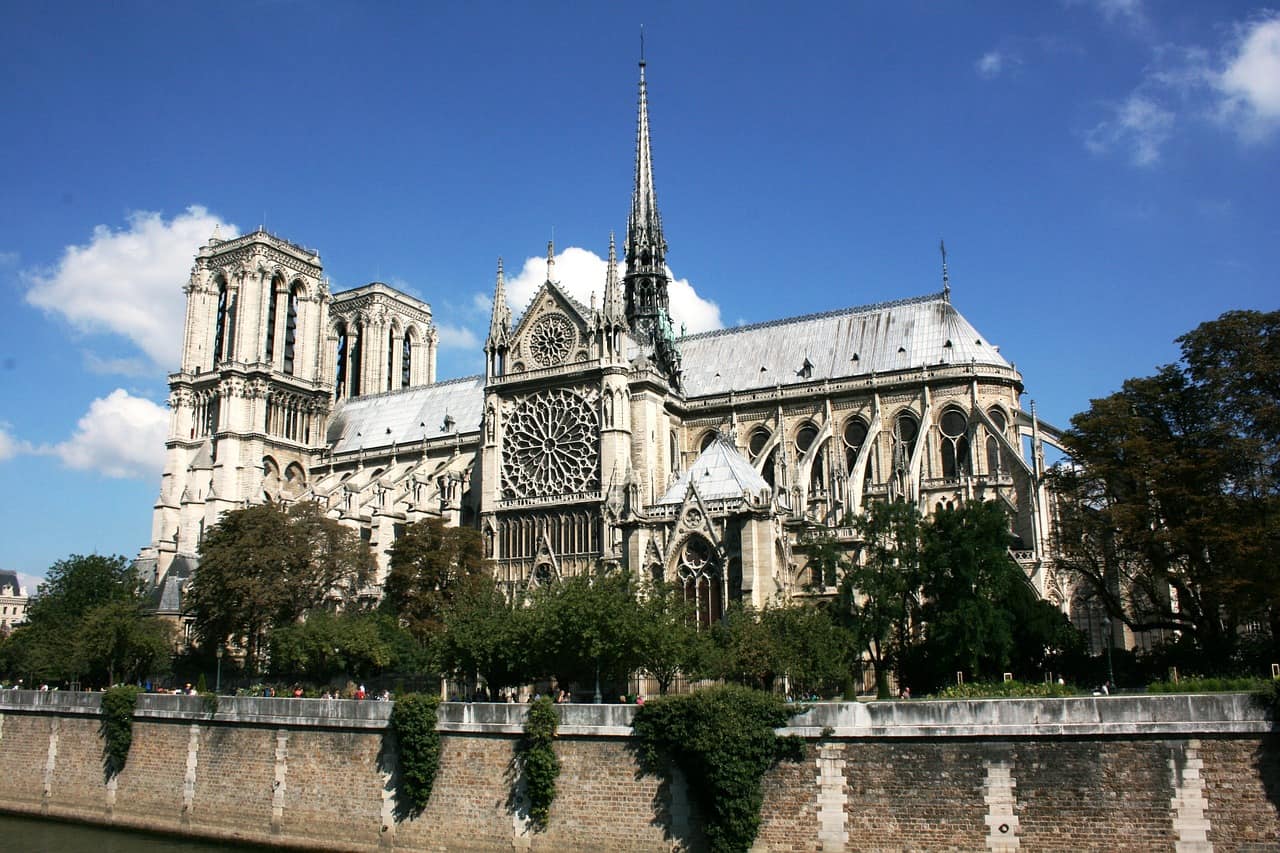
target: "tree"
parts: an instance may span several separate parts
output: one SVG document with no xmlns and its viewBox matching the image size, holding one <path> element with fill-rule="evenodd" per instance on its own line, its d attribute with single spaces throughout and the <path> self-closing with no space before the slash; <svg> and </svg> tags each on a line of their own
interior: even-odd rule
<svg viewBox="0 0 1280 853">
<path fill-rule="evenodd" d="M 357 679 L 367 679 L 384 670 L 400 664 L 405 656 L 403 643 L 397 641 L 403 632 L 388 614 L 365 612 L 332 613 L 319 611 L 309 615 L 304 622 L 276 628 L 271 635 L 271 668 L 274 673 L 285 676 L 297 676 L 317 681 L 326 681 L 338 674 L 348 674 Z M 413 643 L 406 636 L 404 642 Z"/>
<path fill-rule="evenodd" d="M 205 534 L 200 553 L 200 563 L 186 595 L 185 607 L 201 643 L 216 646 L 230 641 L 244 647 L 246 670 L 257 672 L 273 628 L 294 624 L 332 598 L 341 603 L 354 601 L 357 590 L 366 581 L 371 564 L 369 551 L 356 532 L 322 515 L 316 504 L 303 501 L 284 508 L 274 504 L 263 504 L 229 512 Z"/>
<path fill-rule="evenodd" d="M 483 678 L 491 692 L 524 683 L 536 677 L 529 627 L 531 616 L 520 601 L 510 601 L 489 574 L 473 574 L 459 583 L 443 614 L 443 627 L 433 638 L 431 646 L 442 671 L 463 674 L 470 679 Z"/>
<path fill-rule="evenodd" d="M 123 556 L 74 555 L 54 563 L 28 606 L 26 624 L 14 631 L 4 644 L 5 667 L 13 674 L 48 681 L 75 680 L 81 676 L 102 679 L 114 674 L 109 666 L 99 666 L 105 659 L 95 655 L 89 660 L 85 653 L 92 650 L 84 644 L 84 630 L 87 618 L 99 608 L 117 604 L 133 608 L 132 619 L 140 619 L 141 590 L 130 563 Z M 95 627 L 101 627 L 106 620 L 105 613 L 95 617 Z"/>
<path fill-rule="evenodd" d="M 139 682 L 145 676 L 168 671 L 173 651 L 173 636 L 175 627 L 172 623 L 147 614 L 140 599 L 135 598 L 102 603 L 86 613 L 77 631 L 76 652 L 77 669 L 93 677 L 105 676 L 107 684 Z"/>
<path fill-rule="evenodd" d="M 762 623 L 771 640 L 778 670 L 786 675 L 792 692 L 804 695 L 816 694 L 833 695 L 844 680 L 849 666 L 849 636 L 833 620 L 830 609 L 824 605 L 799 604 L 780 602 L 778 606 L 766 608 L 761 614 Z"/>
<path fill-rule="evenodd" d="M 535 590 L 530 598 L 530 646 L 540 654 L 539 675 L 554 676 L 562 684 L 594 685 L 600 677 L 610 680 L 624 679 L 637 667 L 641 620 L 635 585 L 629 572 L 614 572 L 601 575 L 579 575 L 548 584 Z"/>
<path fill-rule="evenodd" d="M 682 672 L 688 675 L 697 670 L 705 660 L 706 633 L 698 631 L 695 611 L 692 604 L 685 600 L 682 590 L 672 584 L 657 582 L 645 590 L 639 603 L 640 633 L 636 659 L 638 667 L 658 682 L 659 694 L 665 696 L 678 673 Z"/>
<path fill-rule="evenodd" d="M 480 532 L 470 528 L 446 526 L 441 519 L 427 519 L 408 526 L 392 547 L 388 574 L 384 584 L 384 606 L 398 617 L 415 636 L 423 640 L 440 630 L 444 612 L 462 585 L 471 576 L 488 571 Z"/>
<path fill-rule="evenodd" d="M 773 636 L 759 611 L 747 605 L 733 603 L 726 611 L 724 619 L 712 626 L 713 651 L 708 666 L 708 675 L 760 690 L 769 691 L 784 665 L 779 657 Z"/>
<path fill-rule="evenodd" d="M 888 672 L 898 669 L 912 641 L 912 632 L 920 617 L 924 521 L 915 505 L 903 502 L 876 502 L 854 522 L 863 546 L 861 561 L 841 564 L 835 611 L 841 623 L 851 631 L 857 645 L 866 652 L 873 665 L 878 698 L 889 698 Z"/>
<path fill-rule="evenodd" d="M 1173 630 L 1190 639 L 1212 659 L 1225 661 L 1237 648 L 1242 626 L 1255 621 L 1269 623 L 1272 642 L 1280 633 L 1280 566 L 1274 559 L 1280 536 L 1280 312 L 1235 311 L 1202 325 L 1180 338 L 1181 361 L 1161 368 L 1154 376 L 1127 380 L 1118 393 L 1092 401 L 1089 410 L 1075 416 L 1064 443 L 1071 461 L 1054 471 L 1054 487 L 1060 498 L 1060 563 L 1108 613 L 1134 630 Z"/>
</svg>

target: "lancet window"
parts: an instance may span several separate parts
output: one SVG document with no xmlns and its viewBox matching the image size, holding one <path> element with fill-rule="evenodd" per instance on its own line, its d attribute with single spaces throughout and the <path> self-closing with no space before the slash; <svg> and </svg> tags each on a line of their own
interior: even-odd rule
<svg viewBox="0 0 1280 853">
<path fill-rule="evenodd" d="M 987 471 L 989 475 L 999 475 L 1003 473 L 1003 459 L 1000 449 L 1000 443 L 996 436 L 988 435 L 985 443 L 986 451 Z M 991 408 L 988 413 L 989 418 L 1002 434 L 1007 429 L 1007 422 L 1003 411 L 998 408 Z"/>
<path fill-rule="evenodd" d="M 699 536 L 691 536 L 682 547 L 678 559 L 677 574 L 685 600 L 693 606 L 697 625 L 705 629 L 720 620 L 723 614 L 723 597 L 721 585 L 721 567 L 710 542 Z"/>
<path fill-rule="evenodd" d="M 497 534 L 502 557 L 510 559 L 528 559 L 534 556 L 542 545 L 547 542 L 558 556 L 591 556 L 599 553 L 601 540 L 599 519 L 591 511 L 584 510 L 573 512 L 524 514 L 499 519 Z"/>
<path fill-rule="evenodd" d="M 217 310 L 216 314 L 213 365 L 214 369 L 223 359 L 225 354 L 229 357 L 232 351 L 232 341 L 234 333 L 234 308 L 235 304 L 234 295 L 230 293 L 225 280 L 220 280 L 219 285 Z"/>
<path fill-rule="evenodd" d="M 962 411 L 953 408 L 945 410 L 940 421 L 941 439 L 942 471 L 944 478 L 956 478 L 970 474 L 970 464 L 969 441 L 967 436 L 968 424 L 966 416 Z"/>
<path fill-rule="evenodd" d="M 277 319 L 280 296 L 283 289 L 283 278 L 278 274 L 271 280 L 264 347 L 265 351 L 265 361 L 270 364 L 274 364 L 275 348 L 275 341 L 277 326 Z"/>
<path fill-rule="evenodd" d="M 401 344 L 402 350 L 400 385 L 401 389 L 410 387 L 411 381 L 412 357 L 412 338 L 410 330 L 406 330 L 403 336 Z"/>
<path fill-rule="evenodd" d="M 911 458 L 919 432 L 919 422 L 913 414 L 905 412 L 896 417 L 892 439 L 892 486 L 895 497 L 900 498 L 906 495 L 909 476 Z"/>
<path fill-rule="evenodd" d="M 284 340 L 284 349 L 283 372 L 290 375 L 294 374 L 294 368 L 298 312 L 301 288 L 301 284 L 295 283 L 289 293 Z"/>
<path fill-rule="evenodd" d="M 337 338 L 336 353 L 335 398 L 340 399 L 345 396 L 347 377 L 347 358 L 350 348 L 350 342 L 345 323 L 340 323 L 336 329 Z"/>
</svg>

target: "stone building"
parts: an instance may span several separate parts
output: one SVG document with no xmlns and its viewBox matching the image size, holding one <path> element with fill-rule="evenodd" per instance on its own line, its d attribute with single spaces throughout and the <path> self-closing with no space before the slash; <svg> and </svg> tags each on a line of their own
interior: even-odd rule
<svg viewBox="0 0 1280 853">
<path fill-rule="evenodd" d="M 0 571 L 0 636 L 5 636 L 15 627 L 25 622 L 28 597 L 21 589 L 19 579 L 16 573 L 12 571 Z"/>
<path fill-rule="evenodd" d="M 1040 593 L 1062 603 L 1062 591 L 1048 569 L 1050 510 L 1039 443 L 1051 433 L 1021 406 L 1022 376 L 952 304 L 944 253 L 940 291 L 917 297 L 687 336 L 675 334 L 669 310 L 666 241 L 654 188 L 645 76 L 641 62 L 634 181 L 622 260 L 610 237 L 608 270 L 598 304 L 583 305 L 558 286 L 549 246 L 546 281 L 517 320 L 507 299 L 499 262 L 483 375 L 438 381 L 435 372 L 437 337 L 430 306 L 380 283 L 332 293 L 316 252 L 260 230 L 232 240 L 213 238 L 198 251 L 188 285 L 184 357 L 170 379 L 171 423 L 151 543 L 139 560 L 160 582 L 162 609 L 175 608 L 182 581 L 194 570 L 202 534 L 224 511 L 258 501 L 317 500 L 331 516 L 358 529 L 377 554 L 380 582 L 394 537 L 408 523 L 431 517 L 480 528 L 498 578 L 509 585 L 542 584 L 604 566 L 681 582 L 705 622 L 717 618 L 733 599 L 762 605 L 778 596 L 811 595 L 816 580 L 806 568 L 805 542 L 823 529 L 852 546 L 850 519 L 871 501 L 909 499 L 925 511 L 967 500 L 994 500 L 1006 508 L 1020 545 L 1016 555 Z"/>
</svg>

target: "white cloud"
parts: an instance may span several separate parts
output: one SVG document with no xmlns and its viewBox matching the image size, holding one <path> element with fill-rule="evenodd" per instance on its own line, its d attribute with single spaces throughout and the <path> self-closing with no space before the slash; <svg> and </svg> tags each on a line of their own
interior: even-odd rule
<svg viewBox="0 0 1280 853">
<path fill-rule="evenodd" d="M 439 346 L 443 349 L 448 348 L 470 350 L 478 350 L 482 345 L 480 340 L 472 330 L 465 327 L 437 324 L 435 328 L 439 336 Z"/>
<path fill-rule="evenodd" d="M 1217 77 L 1216 85 L 1221 95 L 1220 115 L 1234 127 L 1241 137 L 1249 141 L 1258 141 L 1280 126 L 1280 15 L 1273 14 L 1241 28 L 1238 40 L 1230 54 L 1225 67 Z"/>
<path fill-rule="evenodd" d="M 8 424 L 0 423 L 0 463 L 23 453 L 30 452 L 31 448 L 28 443 L 18 439 L 11 434 Z"/>
<path fill-rule="evenodd" d="M 593 291 L 599 305 L 602 298 L 608 262 L 587 249 L 568 247 L 555 256 L 554 278 L 567 293 L 585 305 L 590 305 Z M 668 273 L 672 278 L 668 291 L 673 323 L 678 330 L 683 325 L 688 334 L 721 328 L 720 308 L 717 304 L 700 296 L 687 279 L 676 279 L 668 267 Z M 546 257 L 529 257 L 515 276 L 508 278 L 506 284 L 509 304 L 516 315 L 521 315 L 547 277 Z M 620 264 L 619 276 L 625 275 L 625 266 Z"/>
<path fill-rule="evenodd" d="M 992 50 L 980 57 L 975 64 L 976 71 L 982 78 L 991 79 L 999 75 L 1004 68 L 1006 60 L 1004 54 L 998 50 Z"/>
<path fill-rule="evenodd" d="M 24 273 L 28 285 L 27 302 L 61 316 L 83 332 L 113 332 L 130 340 L 161 369 L 172 369 L 179 365 L 185 306 L 183 291 L 197 248 L 206 242 L 218 225 L 224 238 L 236 235 L 237 229 L 197 205 L 167 221 L 158 213 L 142 211 L 128 215 L 128 228 L 116 231 L 104 224 L 96 227 L 88 244 L 67 246 L 54 269 Z"/>
<path fill-rule="evenodd" d="M 16 267 L 20 259 L 19 253 L 14 251 L 0 251 L 0 268 Z"/>
<path fill-rule="evenodd" d="M 139 358 L 107 358 L 90 351 L 83 352 L 85 368 L 92 373 L 102 375 L 121 375 L 135 377 L 152 377 L 156 368 L 147 359 Z"/>
<path fill-rule="evenodd" d="M 1144 19 L 1143 0 L 1094 0 L 1093 4 L 1107 21 L 1124 20 L 1138 22 Z"/>
<path fill-rule="evenodd" d="M 162 468 L 168 424 L 168 413 L 165 407 L 145 398 L 133 396 L 123 389 L 116 389 L 106 397 L 93 400 L 87 413 L 78 421 L 76 432 L 67 440 L 58 444 L 39 448 L 37 452 L 58 457 L 68 468 L 97 472 L 111 478 L 150 478 L 158 476 Z"/>
<path fill-rule="evenodd" d="M 1086 135 L 1085 144 L 1094 153 L 1101 154 L 1122 148 L 1128 151 L 1132 162 L 1139 166 L 1152 166 L 1160 160 L 1162 147 L 1171 136 L 1175 122 L 1175 114 L 1147 96 L 1134 92 L 1122 103 L 1112 107 L 1112 116 L 1097 125 Z"/>
</svg>

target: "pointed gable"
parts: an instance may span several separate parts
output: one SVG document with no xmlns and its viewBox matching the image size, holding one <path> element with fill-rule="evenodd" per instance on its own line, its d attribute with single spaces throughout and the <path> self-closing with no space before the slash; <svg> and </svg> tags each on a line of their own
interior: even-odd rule
<svg viewBox="0 0 1280 853">
<path fill-rule="evenodd" d="M 747 494 L 755 496 L 771 488 L 746 457 L 725 436 L 717 436 L 698 457 L 688 471 L 680 475 L 658 502 L 659 506 L 683 503 L 692 483 L 701 499 L 708 501 L 736 497 L 740 498 Z"/>
</svg>

